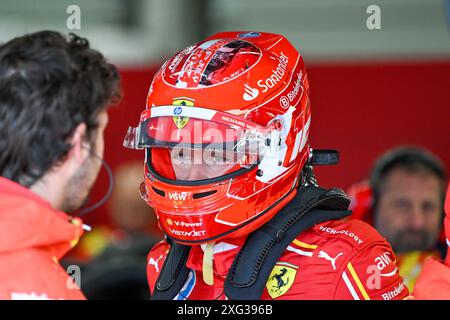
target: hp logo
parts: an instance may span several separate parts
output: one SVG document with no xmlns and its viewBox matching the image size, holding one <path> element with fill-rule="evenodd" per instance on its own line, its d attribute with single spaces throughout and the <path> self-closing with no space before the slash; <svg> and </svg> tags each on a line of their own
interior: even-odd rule
<svg viewBox="0 0 450 320">
<path fill-rule="evenodd" d="M 180 115 L 182 112 L 182 108 L 178 106 L 178 107 L 175 108 L 173 112 L 175 116 L 176 115 Z"/>
</svg>

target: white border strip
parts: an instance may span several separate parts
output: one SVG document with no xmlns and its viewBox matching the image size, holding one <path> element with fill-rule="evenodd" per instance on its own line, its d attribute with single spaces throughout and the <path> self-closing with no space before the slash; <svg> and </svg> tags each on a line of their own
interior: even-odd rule
<svg viewBox="0 0 450 320">
<path fill-rule="evenodd" d="M 350 292 L 354 299 L 355 300 L 360 300 L 360 299 L 356 292 L 347 275 L 345 271 L 343 271 L 342 276 L 342 277 Z"/>
<path fill-rule="evenodd" d="M 298 254 L 304 256 L 312 257 L 313 256 L 313 252 L 309 252 L 298 249 L 293 247 L 289 245 L 286 249 L 287 250 Z"/>
<path fill-rule="evenodd" d="M 197 107 L 187 106 L 186 107 L 182 106 L 164 105 L 166 106 L 159 106 L 150 108 L 151 117 L 175 116 L 195 118 L 200 119 L 206 120 L 210 120 L 216 115 L 217 111 L 209 109 Z M 174 114 L 175 108 L 181 108 L 181 114 Z"/>
</svg>

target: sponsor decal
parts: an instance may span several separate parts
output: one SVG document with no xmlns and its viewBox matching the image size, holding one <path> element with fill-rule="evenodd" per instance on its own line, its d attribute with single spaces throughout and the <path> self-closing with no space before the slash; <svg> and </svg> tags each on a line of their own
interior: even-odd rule
<svg viewBox="0 0 450 320">
<path fill-rule="evenodd" d="M 180 107 L 176 107 L 173 112 L 175 116 L 176 115 L 180 115 L 182 112 L 182 108 Z"/>
<path fill-rule="evenodd" d="M 167 220 L 166 218 L 166 223 L 171 226 L 173 225 L 173 221 L 169 218 Z"/>
<path fill-rule="evenodd" d="M 294 88 L 287 94 L 288 97 L 290 102 L 294 101 L 298 94 L 302 86 L 302 79 L 303 75 L 301 70 L 297 75 L 297 79 L 294 84 Z"/>
<path fill-rule="evenodd" d="M 393 262 L 390 257 L 390 252 L 384 252 L 384 253 L 376 257 L 375 260 L 374 260 L 379 271 L 381 272 L 387 267 L 391 265 L 392 265 Z M 394 267 L 396 268 L 392 271 L 388 273 L 380 273 L 381 276 L 387 277 L 392 276 L 396 273 L 397 269 L 397 267 Z"/>
<path fill-rule="evenodd" d="M 285 75 L 289 58 L 281 52 L 279 58 L 279 63 L 276 69 L 272 71 L 271 75 L 267 78 L 264 80 L 259 80 L 257 81 L 257 85 L 261 88 L 263 93 L 267 92 L 268 90 L 272 88 L 281 81 L 282 81 L 284 75 Z"/>
<path fill-rule="evenodd" d="M 158 274 L 159 272 L 159 265 L 158 267 L 159 259 L 160 261 L 163 257 L 162 253 L 155 261 L 152 256 L 149 260 L 149 263 L 147 264 L 154 266 L 155 269 Z"/>
<path fill-rule="evenodd" d="M 188 55 L 197 47 L 194 45 L 192 46 L 190 46 L 184 49 L 174 57 L 174 58 L 170 63 L 167 68 L 171 71 L 172 71 L 179 65 L 183 58 L 183 57 Z M 163 68 L 161 69 L 164 69 L 164 65 Z"/>
<path fill-rule="evenodd" d="M 261 36 L 262 35 L 258 32 L 249 32 L 245 33 L 241 33 L 237 35 L 240 38 L 256 38 Z"/>
<path fill-rule="evenodd" d="M 294 81 L 294 86 L 291 91 L 290 90 L 287 94 L 280 97 L 280 106 L 286 110 L 297 97 L 302 87 L 302 79 L 303 75 L 301 70 L 298 74 L 297 72 L 297 78 L 295 82 Z"/>
<path fill-rule="evenodd" d="M 397 296 L 404 290 L 405 286 L 406 285 L 402 282 L 396 287 L 394 287 L 394 289 L 383 294 L 382 293 L 382 298 L 385 300 L 391 300 L 395 298 Z"/>
<path fill-rule="evenodd" d="M 176 221 L 176 220 L 172 222 L 174 222 L 176 226 L 185 227 L 200 227 L 204 224 L 201 222 L 192 222 Z"/>
<path fill-rule="evenodd" d="M 169 231 L 173 234 L 178 236 L 189 237 L 198 237 L 203 236 L 206 234 L 206 230 L 194 230 L 188 231 L 180 230 L 169 228 Z"/>
<path fill-rule="evenodd" d="M 251 87 L 247 84 L 244 84 L 244 91 L 245 91 L 243 95 L 243 99 L 246 101 L 250 101 L 258 97 L 259 93 L 259 90 Z"/>
<path fill-rule="evenodd" d="M 275 299 L 287 293 L 292 286 L 294 282 L 297 273 L 298 267 L 289 263 L 281 262 L 277 262 L 270 275 L 266 284 L 266 288 L 271 298 Z"/>
<path fill-rule="evenodd" d="M 178 99 L 174 99 L 172 104 L 177 107 L 175 108 L 173 112 L 175 116 L 174 115 L 173 120 L 177 128 L 181 129 L 186 126 L 190 118 L 186 117 L 178 116 L 182 113 L 184 105 L 185 106 L 194 106 L 194 102 L 192 99 L 186 98 L 180 99 L 182 98 Z"/>
<path fill-rule="evenodd" d="M 280 99 L 280 106 L 285 109 L 289 108 L 290 104 L 290 103 L 287 97 L 286 96 L 282 96 Z"/>
<path fill-rule="evenodd" d="M 222 39 L 220 40 L 215 40 L 207 41 L 203 43 L 192 51 L 182 68 L 179 74 L 178 78 L 177 87 L 196 87 L 200 82 L 208 65 L 216 52 L 224 46 L 230 42 L 226 39 Z"/>
<path fill-rule="evenodd" d="M 191 192 L 180 192 L 182 193 L 176 192 L 170 192 L 169 191 L 168 196 L 170 200 L 180 201 L 184 201 L 189 198 L 191 197 Z"/>
<path fill-rule="evenodd" d="M 222 116 L 221 119 L 222 121 L 237 125 L 241 127 L 247 127 L 246 123 L 237 119 L 228 117 L 226 116 Z"/>
<path fill-rule="evenodd" d="M 335 266 L 336 261 L 339 257 L 343 255 L 343 253 L 342 252 L 338 254 L 333 258 L 326 253 L 326 252 L 321 250 L 319 253 L 318 258 L 322 258 L 326 260 L 330 261 L 330 262 L 332 266 L 333 270 L 336 270 L 336 264 Z"/>
<path fill-rule="evenodd" d="M 362 240 L 356 235 L 352 232 L 350 232 L 347 230 L 338 230 L 328 227 L 320 226 L 319 229 L 320 231 L 325 232 L 331 234 L 342 234 L 347 236 L 351 238 L 356 242 L 359 244 L 361 244 L 365 241 Z"/>
<path fill-rule="evenodd" d="M 228 76 L 225 76 L 223 79 L 223 81 L 226 81 L 232 79 L 236 77 L 248 69 L 242 67 L 238 70 L 234 72 Z"/>
</svg>

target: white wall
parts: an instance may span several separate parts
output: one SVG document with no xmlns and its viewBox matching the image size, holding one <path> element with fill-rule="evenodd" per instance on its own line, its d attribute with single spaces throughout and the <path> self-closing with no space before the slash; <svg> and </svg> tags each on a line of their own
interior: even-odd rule
<svg viewBox="0 0 450 320">
<path fill-rule="evenodd" d="M 308 60 L 329 61 L 356 59 L 434 59 L 450 58 L 450 45 L 447 21 L 448 14 L 445 4 L 448 0 L 271 0 L 46 0 L 0 0 L 0 43 L 24 33 L 45 29 L 54 29 L 67 33 L 66 20 L 66 7 L 72 3 L 81 7 L 81 30 L 73 31 L 89 38 L 93 46 L 103 51 L 113 62 L 123 65 L 139 65 L 163 60 L 178 50 L 210 34 L 224 30 L 258 30 L 285 34 L 302 52 Z M 381 30 L 368 30 L 366 26 L 366 7 L 371 4 L 377 4 L 381 9 Z M 127 25 L 124 21 L 131 16 L 132 25 Z"/>
</svg>

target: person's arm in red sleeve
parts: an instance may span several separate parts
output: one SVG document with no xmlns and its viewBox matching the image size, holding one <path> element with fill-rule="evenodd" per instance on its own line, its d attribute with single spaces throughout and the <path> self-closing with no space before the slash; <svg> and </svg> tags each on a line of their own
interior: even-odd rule
<svg viewBox="0 0 450 320">
<path fill-rule="evenodd" d="M 334 299 L 374 300 L 386 300 L 403 299 L 407 297 L 409 293 L 407 288 L 399 274 L 398 269 L 395 263 L 396 259 L 394 254 L 389 244 L 384 241 L 376 241 L 357 253 L 347 261 L 341 273 L 334 297 Z"/>
<path fill-rule="evenodd" d="M 448 246 L 447 251 L 447 256 L 444 262 L 430 256 L 425 262 L 421 272 L 416 282 L 414 289 L 413 298 L 420 299 L 443 299 L 450 300 L 450 183 L 447 190 L 445 206 L 446 218 L 445 216 L 444 224 L 446 236 L 446 242 Z"/>
</svg>

